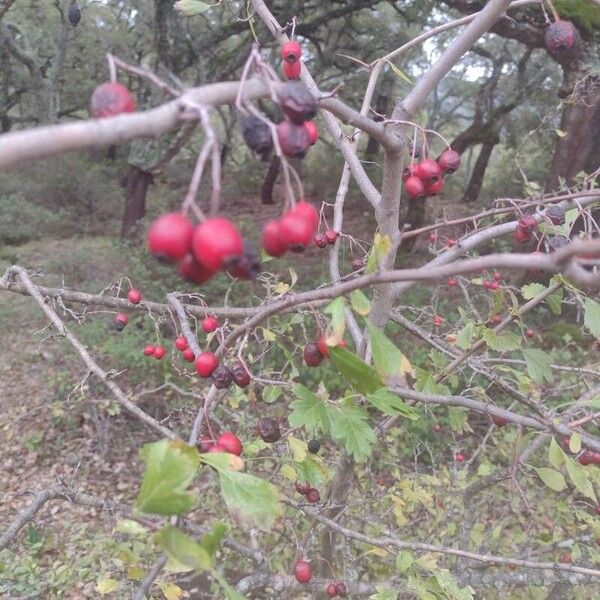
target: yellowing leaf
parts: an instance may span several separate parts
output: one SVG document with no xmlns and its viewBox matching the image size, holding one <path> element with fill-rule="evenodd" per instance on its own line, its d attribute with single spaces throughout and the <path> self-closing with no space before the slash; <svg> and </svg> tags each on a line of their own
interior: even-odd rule
<svg viewBox="0 0 600 600">
<path fill-rule="evenodd" d="M 184 592 L 180 587 L 172 583 L 159 581 L 157 584 L 160 588 L 164 595 L 167 600 L 179 600 L 183 596 Z"/>
<path fill-rule="evenodd" d="M 581 449 L 581 436 L 578 432 L 574 432 L 571 436 L 569 442 L 569 448 L 572 453 L 577 454 L 578 454 Z"/>
<path fill-rule="evenodd" d="M 273 291 L 278 294 L 283 294 L 289 291 L 290 287 L 291 286 L 283 282 L 279 282 L 275 287 Z"/>
<path fill-rule="evenodd" d="M 240 457 L 230 453 L 206 453 L 200 455 L 201 461 L 206 464 L 213 467 L 218 471 L 226 470 L 239 471 L 243 470 L 244 466 L 244 460 Z"/>
<path fill-rule="evenodd" d="M 99 580 L 96 587 L 99 593 L 103 595 L 111 593 L 119 589 L 120 585 L 118 581 L 114 579 L 108 577 L 104 577 Z"/>
<path fill-rule="evenodd" d="M 144 570 L 135 564 L 134 566 L 130 566 L 127 570 L 127 574 L 128 578 L 134 581 L 140 581 L 144 576 Z"/>
<path fill-rule="evenodd" d="M 284 478 L 289 480 L 290 481 L 296 481 L 298 478 L 295 470 L 292 466 L 288 464 L 284 464 L 280 469 L 280 473 Z"/>
<path fill-rule="evenodd" d="M 307 446 L 306 442 L 292 436 L 288 436 L 287 440 L 294 462 L 301 462 L 306 459 L 307 453 Z"/>
<path fill-rule="evenodd" d="M 272 342 L 276 340 L 276 335 L 271 331 L 265 328 L 261 329 L 265 341 Z"/>
</svg>

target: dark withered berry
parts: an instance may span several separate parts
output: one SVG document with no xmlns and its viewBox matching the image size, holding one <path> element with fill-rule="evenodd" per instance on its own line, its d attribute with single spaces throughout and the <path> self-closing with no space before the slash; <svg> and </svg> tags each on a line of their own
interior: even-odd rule
<svg viewBox="0 0 600 600">
<path fill-rule="evenodd" d="M 230 369 L 223 365 L 219 365 L 212 373 L 212 381 L 214 386 L 218 389 L 224 389 L 228 388 L 231 384 L 233 379 Z"/>
<path fill-rule="evenodd" d="M 256 430 L 260 438 L 264 441 L 269 443 L 273 443 L 279 440 L 281 436 L 281 434 L 278 422 L 272 418 L 263 418 L 257 423 Z"/>
<path fill-rule="evenodd" d="M 281 108 L 285 115 L 293 122 L 299 125 L 316 116 L 317 108 L 317 102 L 315 97 L 300 80 L 291 80 L 283 85 L 278 95 L 278 100 Z"/>
</svg>

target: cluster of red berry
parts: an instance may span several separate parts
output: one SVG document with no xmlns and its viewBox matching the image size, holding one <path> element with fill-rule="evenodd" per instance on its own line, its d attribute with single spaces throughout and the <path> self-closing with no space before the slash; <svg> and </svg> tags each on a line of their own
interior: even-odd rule
<svg viewBox="0 0 600 600">
<path fill-rule="evenodd" d="M 311 487 L 309 482 L 302 483 L 298 481 L 295 484 L 295 488 L 298 493 L 306 497 L 307 501 L 310 503 L 318 503 L 320 500 L 320 495 L 319 491 L 315 488 Z"/>
<path fill-rule="evenodd" d="M 520 219 L 514 232 L 514 236 L 515 240 L 522 243 L 528 241 L 532 238 L 534 230 L 538 227 L 538 220 L 532 215 L 526 215 Z"/>
<path fill-rule="evenodd" d="M 268 255 L 275 257 L 280 257 L 289 249 L 295 252 L 302 252 L 311 242 L 319 223 L 319 213 L 313 205 L 305 201 L 296 202 L 294 207 L 284 213 L 281 218 L 267 222 L 262 230 L 261 243 L 263 248 Z"/>
<path fill-rule="evenodd" d="M 320 248 L 324 248 L 328 245 L 333 245 L 339 236 L 338 232 L 332 229 L 328 229 L 323 233 L 320 232 L 315 235 L 314 240 L 316 246 Z"/>
<path fill-rule="evenodd" d="M 441 192 L 444 186 L 444 181 L 443 176 L 454 173 L 460 166 L 460 155 L 455 151 L 449 148 L 441 154 L 437 161 L 428 158 L 418 162 L 410 164 L 404 171 L 403 176 L 404 187 L 410 199 L 414 200 L 435 195 Z"/>
<path fill-rule="evenodd" d="M 240 457 L 244 449 L 242 443 L 237 436 L 230 432 L 222 432 L 216 440 L 210 437 L 203 437 L 198 441 L 197 446 L 201 453 L 229 453 Z"/>
<path fill-rule="evenodd" d="M 326 342 L 325 337 L 321 336 L 316 343 L 310 343 L 305 346 L 303 354 L 304 360 L 307 366 L 312 367 L 318 367 L 325 358 L 329 357 L 329 347 Z M 343 348 L 347 347 L 347 342 L 343 339 L 338 343 L 338 347 Z"/>
<path fill-rule="evenodd" d="M 326 589 L 326 593 L 328 598 L 343 597 L 347 597 L 347 590 L 346 585 L 342 582 L 332 582 L 327 585 Z"/>
</svg>

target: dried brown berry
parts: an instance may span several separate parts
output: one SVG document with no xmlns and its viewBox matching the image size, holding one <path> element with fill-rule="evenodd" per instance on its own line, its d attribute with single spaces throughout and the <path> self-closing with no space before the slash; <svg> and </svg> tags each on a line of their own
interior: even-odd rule
<svg viewBox="0 0 600 600">
<path fill-rule="evenodd" d="M 300 494 L 305 496 L 309 491 L 311 489 L 310 484 L 311 483 L 307 481 L 303 483 L 296 481 L 295 486 L 296 491 Z"/>
<path fill-rule="evenodd" d="M 546 29 L 545 36 L 545 41 L 548 51 L 557 58 L 570 58 L 572 55 L 578 40 L 579 34 L 572 22 L 564 20 L 554 22 Z"/>
<path fill-rule="evenodd" d="M 251 381 L 251 377 L 249 372 L 244 366 L 241 361 L 237 361 L 231 366 L 230 370 L 234 383 L 239 387 L 247 387 Z"/>
<path fill-rule="evenodd" d="M 308 502 L 313 503 L 318 503 L 320 500 L 320 494 L 318 490 L 314 488 L 310 488 L 306 495 L 306 497 Z"/>
<path fill-rule="evenodd" d="M 291 80 L 283 85 L 278 95 L 278 100 L 282 110 L 289 119 L 296 124 L 300 125 L 316 116 L 317 108 L 317 102 L 315 97 L 300 80 Z"/>
<path fill-rule="evenodd" d="M 319 350 L 316 344 L 312 343 L 308 343 L 305 347 L 303 355 L 305 363 L 310 367 L 315 367 L 319 365 L 323 360 L 323 356 Z"/>
<path fill-rule="evenodd" d="M 230 369 L 223 365 L 218 365 L 212 374 L 212 381 L 214 386 L 218 389 L 224 389 L 228 388 L 231 384 L 233 379 Z"/>
<path fill-rule="evenodd" d="M 253 115 L 243 116 L 240 123 L 244 140 L 249 148 L 253 151 L 263 156 L 269 153 L 273 147 L 273 140 L 270 127 L 265 121 Z"/>
<path fill-rule="evenodd" d="M 278 140 L 283 154 L 290 158 L 303 158 L 310 146 L 310 135 L 304 126 L 295 124 L 285 118 L 277 126 Z"/>
<path fill-rule="evenodd" d="M 263 418 L 257 423 L 256 430 L 260 438 L 264 441 L 269 443 L 273 443 L 279 440 L 281 436 L 279 425 L 275 419 L 271 418 Z"/>
</svg>

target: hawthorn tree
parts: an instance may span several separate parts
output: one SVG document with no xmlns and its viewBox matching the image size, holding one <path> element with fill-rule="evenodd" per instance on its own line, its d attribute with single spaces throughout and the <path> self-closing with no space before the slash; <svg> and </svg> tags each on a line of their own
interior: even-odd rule
<svg viewBox="0 0 600 600">
<path fill-rule="evenodd" d="M 135 585 L 106 576 L 97 583 L 101 594 L 183 597 L 182 572 L 191 572 L 190 594 L 214 598 L 272 597 L 439 598 L 508 597 L 594 597 L 598 594 L 600 526 L 597 522 L 600 446 L 597 428 L 598 370 L 578 363 L 581 355 L 557 350 L 558 364 L 526 320 L 533 309 L 575 323 L 592 349 L 600 335 L 598 226 L 593 211 L 600 200 L 596 169 L 570 174 L 552 193 L 499 199 L 488 209 L 465 216 L 442 215 L 434 224 L 415 228 L 401 217 L 407 209 L 438 195 L 461 161 L 458 152 L 436 131 L 419 122 L 419 110 L 484 34 L 525 28 L 545 14 L 539 0 L 490 0 L 473 11 L 474 3 L 450 3 L 468 16 L 436 26 L 368 63 L 355 57 L 370 74 L 359 111 L 343 100 L 344 90 L 319 88 L 310 73 L 311 28 L 302 29 L 302 13 L 274 14 L 264 0 L 250 0 L 245 21 L 237 3 L 180 0 L 174 7 L 189 19 L 208 11 L 233 11 L 232 27 L 238 32 L 249 21 L 258 44 L 248 47 L 240 79 L 189 87 L 109 54 L 110 82 L 99 83 L 91 98 L 92 119 L 11 131 L 0 136 L 0 167 L 7 168 L 84 149 L 170 135 L 180 140 L 196 125 L 205 135 L 181 210 L 159 217 L 148 230 L 148 250 L 178 268 L 184 291 L 220 276 L 243 280 L 258 277 L 264 293 L 259 304 L 207 306 L 196 292 L 172 291 L 160 302 L 147 301 L 137 288 L 95 295 L 71 289 L 43 287 L 23 266 L 13 265 L 0 280 L 1 290 L 30 296 L 48 318 L 54 334 L 64 338 L 119 405 L 148 428 L 148 443 L 139 451 L 146 468 L 133 506 L 94 496 L 64 482 L 38 491 L 0 534 L 0 551 L 15 545 L 22 529 L 48 502 L 63 501 L 111 511 L 122 518 L 117 530 L 139 541 L 152 565 L 137 555 Z M 130 313 L 173 324 L 175 349 L 196 368 L 183 374 L 199 399 L 194 423 L 158 420 L 135 403 L 115 372 L 105 369 L 74 332 L 80 320 L 68 305 L 107 307 L 115 311 L 113 327 L 127 336 Z M 214 115 L 222 104 L 234 107 L 253 151 L 275 153 L 281 165 L 286 198 L 280 219 L 256 225 L 246 238 L 220 209 L 222 152 Z M 334 202 L 308 202 L 292 158 L 301 158 L 320 135 L 312 120 L 316 111 L 345 162 Z M 391 114 L 372 114 L 371 108 L 385 72 L 408 80 L 398 63 L 407 51 L 449 30 L 454 37 L 405 95 L 389 100 Z M 294 272 L 287 283 L 259 273 L 277 269 L 276 259 L 289 250 L 299 252 L 314 243 L 328 251 L 329 281 L 302 292 Z M 546 28 L 548 52 L 565 64 L 572 53 L 581 61 L 590 49 L 550 2 L 553 23 Z M 345 202 L 352 179 L 372 209 L 376 224 L 367 247 L 344 231 Z M 487 102 L 483 93 L 474 135 L 494 133 L 498 116 L 515 110 L 514 104 L 493 105 L 494 76 L 500 77 L 504 62 L 497 59 Z M 118 79 L 121 74 L 142 79 L 169 100 L 136 112 L 136 99 Z M 359 159 L 359 142 L 365 134 L 380 147 L 383 157 L 380 186 Z M 402 262 L 402 247 L 416 237 L 427 239 L 433 259 L 408 269 Z M 448 428 L 447 453 L 436 457 L 422 441 L 426 432 L 441 433 Z M 461 292 L 452 321 L 437 312 L 447 289 Z M 418 306 L 401 304 L 407 291 L 418 286 L 436 297 Z M 142 349 L 148 359 L 166 360 L 166 339 Z M 271 103 L 285 115 L 277 125 L 260 110 L 261 103 Z M 210 198 L 197 201 L 199 186 L 210 162 Z M 334 2 L 331 9 L 342 14 L 375 3 Z M 525 273 L 530 281 L 518 287 L 505 278 L 510 271 Z M 567 128 L 561 138 L 575 144 L 579 133 Z M 413 447 L 412 463 L 403 459 L 399 447 Z M 344 249 L 355 257 L 350 267 L 340 258 Z M 540 510 L 546 520 L 534 526 L 531 517 Z M 527 53 L 517 61 L 517 76 L 529 59 Z M 259 229 L 263 261 L 254 247 Z M 234 414 L 235 432 L 223 424 Z M 561 515 L 560 528 L 553 522 L 552 510 Z M 494 452 L 504 443 L 512 452 Z"/>
</svg>

